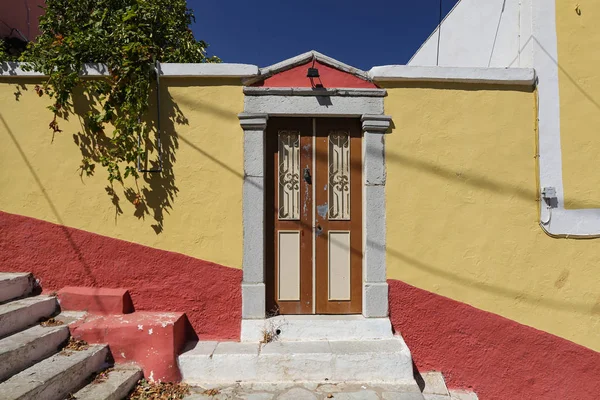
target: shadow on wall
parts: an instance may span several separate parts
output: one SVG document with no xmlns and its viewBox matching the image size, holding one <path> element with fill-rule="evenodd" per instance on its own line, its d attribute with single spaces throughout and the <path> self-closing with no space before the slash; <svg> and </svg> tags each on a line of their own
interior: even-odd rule
<svg viewBox="0 0 600 400">
<path fill-rule="evenodd" d="M 139 219 L 152 218 L 151 226 L 157 235 L 163 232 L 165 217 L 174 206 L 179 189 L 176 184 L 175 165 L 177 161 L 177 152 L 182 142 L 242 181 L 244 177 L 241 173 L 193 143 L 178 132 L 178 126 L 189 125 L 188 119 L 169 91 L 169 87 L 177 87 L 239 85 L 239 81 L 227 80 L 218 81 L 210 80 L 167 78 L 160 83 L 160 128 L 158 116 L 156 92 L 151 93 L 148 112 L 143 119 L 150 131 L 147 139 L 140 145 L 145 156 L 140 165 L 142 170 L 157 170 L 161 172 L 140 172 L 139 182 L 130 178 L 123 184 L 116 182 L 105 187 L 105 191 L 114 207 L 115 222 L 124 211 L 121 202 L 123 198 L 135 205 L 134 215 Z M 88 97 L 81 91 L 74 94 L 74 112 L 80 123 L 80 130 L 73 135 L 74 143 L 79 147 L 82 157 L 91 159 L 99 168 L 102 161 L 95 150 L 97 146 L 107 145 L 110 140 L 110 130 L 97 134 L 90 131 L 84 123 L 88 113 L 97 105 L 98 99 Z M 213 103 L 196 99 L 192 102 L 180 95 L 179 101 L 185 106 L 192 110 L 200 104 L 202 111 L 207 112 L 220 119 L 237 119 L 237 110 L 224 109 Z M 46 200 L 50 205 L 58 221 L 62 220 L 41 182 L 35 173 L 24 152 L 19 153 L 29 168 Z M 39 79 L 23 78 L 17 86 L 14 95 L 17 102 L 28 90 L 28 86 L 39 84 Z M 95 174 L 105 174 L 104 169 L 96 168 Z M 18 146 L 17 137 L 11 132 L 12 141 Z M 11 131 L 3 119 L 6 130 Z M 160 141 L 160 152 L 158 146 L 158 137 Z"/>
<path fill-rule="evenodd" d="M 160 110 L 157 110 L 157 103 L 156 89 L 150 95 L 149 109 L 143 120 L 149 131 L 148 137 L 141 145 L 144 156 L 140 162 L 140 169 L 146 171 L 150 170 L 156 172 L 140 172 L 141 185 L 136 179 L 133 187 L 115 181 L 104 188 L 115 208 L 115 220 L 123 213 L 118 192 L 122 190 L 122 195 L 135 206 L 134 215 L 141 220 L 149 216 L 154 220 L 151 226 L 157 235 L 163 231 L 165 213 L 172 209 L 178 192 L 173 165 L 176 161 L 176 154 L 179 147 L 179 140 L 176 125 L 188 125 L 188 120 L 170 94 L 165 85 L 161 83 L 160 92 Z M 80 91 L 74 95 L 74 111 L 80 122 L 81 130 L 73 135 L 73 140 L 79 147 L 83 157 L 91 159 L 95 163 L 101 166 L 101 160 L 95 148 L 107 146 L 110 141 L 110 133 L 95 133 L 89 130 L 85 123 L 87 116 L 99 103 L 97 98 L 87 97 Z M 116 189 L 119 184 L 121 190 Z"/>
<path fill-rule="evenodd" d="M 486 293 L 491 293 L 497 296 L 513 299 L 555 310 L 573 311 L 583 315 L 598 315 L 598 303 L 591 303 L 560 301 L 550 299 L 539 296 L 533 296 L 522 291 L 496 285 L 463 276 L 438 266 L 424 262 L 417 256 L 407 254 L 392 247 L 389 242 L 384 250 L 388 256 L 400 261 L 403 265 L 423 271 L 463 287 Z M 404 169 L 415 169 L 460 185 L 469 186 L 492 192 L 500 196 L 507 196 L 517 198 L 524 203 L 533 208 L 539 200 L 535 188 L 528 189 L 509 183 L 471 172 L 458 172 L 445 166 L 427 161 L 408 155 L 389 150 L 386 153 L 386 163 L 400 165 Z M 382 248 L 380 244 L 369 242 L 371 246 Z M 532 165 L 532 174 L 534 170 Z"/>
<path fill-rule="evenodd" d="M 0 115 L 0 121 L 5 129 L 31 174 L 54 215 L 59 223 L 60 230 L 76 257 L 79 265 L 81 266 L 90 280 L 93 286 L 97 286 L 97 282 L 95 278 L 90 265 L 86 260 L 84 254 L 79 246 L 73 238 L 70 231 L 65 225 L 61 216 L 42 183 L 42 182 L 12 131 L 1 114 Z M 64 274 L 64 270 L 59 269 L 56 271 L 63 271 Z"/>
<path fill-rule="evenodd" d="M 596 99 L 578 83 L 576 79 L 558 62 L 534 36 L 530 36 L 523 46 L 521 46 L 520 53 L 533 41 L 558 68 L 578 91 L 590 102 L 597 108 L 600 110 L 600 101 Z M 509 64 L 508 68 L 512 67 L 514 63 L 518 60 L 518 56 Z"/>
<path fill-rule="evenodd" d="M 4 116 L 0 112 L 0 124 L 13 144 L 58 224 L 53 226 L 51 235 L 42 235 L 52 251 L 32 251 L 36 247 L 35 240 L 31 236 L 23 235 L 19 241 L 11 231 L 11 223 L 0 224 L 1 237 L 0 246 L 6 245 L 4 254 L 13 269 L 33 272 L 44 281 L 46 289 L 57 289 L 69 285 L 79 285 L 96 287 L 124 287 L 139 288 L 139 304 L 144 304 L 139 310 L 174 311 L 185 311 L 193 322 L 197 332 L 207 334 L 211 337 L 232 339 L 239 336 L 237 309 L 229 298 L 219 306 L 214 293 L 225 293 L 238 299 L 239 271 L 189 257 L 179 256 L 180 264 L 176 267 L 168 257 L 175 257 L 172 253 L 146 250 L 136 252 L 136 256 L 123 260 L 115 254 L 119 241 L 113 240 L 101 260 L 99 248 L 89 244 L 88 235 L 67 227 L 51 193 L 36 170 L 33 163 L 19 139 L 21 133 L 13 131 Z M 207 158 L 241 181 L 244 177 L 241 173 L 202 149 L 178 133 L 178 126 L 189 124 L 188 120 L 169 91 L 170 86 L 199 86 L 211 83 L 192 80 L 177 82 L 174 78 L 161 86 L 161 135 L 163 150 L 163 172 L 140 174 L 140 182 L 146 202 L 136 209 L 138 218 L 150 217 L 153 222 L 152 226 L 158 235 L 162 232 L 165 215 L 174 207 L 178 191 L 174 169 L 176 154 L 181 142 L 186 143 L 203 157 Z M 107 137 L 92 137 L 89 132 L 85 132 L 83 128 L 72 137 L 84 156 L 92 154 L 93 146 Z M 123 197 L 128 201 L 133 194 L 125 186 L 105 187 L 115 208 L 115 219 L 124 212 L 121 203 Z M 221 119 L 238 119 L 235 110 L 225 110 L 207 100 L 201 102 L 200 108 Z M 143 168 L 158 168 L 157 150 L 152 132 L 148 141 L 144 144 L 149 160 Z M 29 86 L 41 83 L 39 79 L 22 78 L 13 93 L 17 102 L 21 96 L 34 94 L 27 91 Z M 181 276 L 214 276 L 213 266 L 223 271 L 207 286 L 207 280 L 181 286 Z M 218 312 L 218 319 L 230 321 L 223 327 L 212 327 L 215 321 L 202 320 L 213 305 L 227 308 Z M 91 101 L 79 93 L 76 104 L 77 116 L 80 121 L 91 106 Z M 15 249 L 23 247 L 32 259 L 21 263 L 13 256 Z M 152 103 L 147 120 L 152 130 L 156 132 L 156 103 Z M 42 222 L 38 221 L 24 228 L 23 232 L 37 232 L 35 225 Z M 57 263 L 48 262 L 50 252 L 56 255 L 50 259 L 55 260 L 60 252 L 62 259 Z M 229 277 L 227 290 L 220 279 L 223 274 Z M 155 255 L 142 263 L 140 255 L 148 253 Z M 195 98 L 195 104 L 182 104 L 192 110 L 199 105 Z M 109 240 L 102 236 L 94 235 L 95 240 Z M 114 264 L 111 271 L 107 271 L 107 263 Z M 172 275 L 165 279 L 165 271 L 171 271 Z M 156 295 L 156 287 L 165 295 Z M 14 85 L 14 80 L 0 80 Z M 179 96 L 182 103 L 186 101 L 186 96 Z M 222 333 L 214 333 L 215 329 L 223 329 Z M 183 305 L 182 295 L 188 303 Z M 52 118 L 51 113 L 47 111 L 48 119 Z M 161 281 L 154 285 L 153 280 Z M 95 171 L 102 174 L 106 171 Z"/>
</svg>

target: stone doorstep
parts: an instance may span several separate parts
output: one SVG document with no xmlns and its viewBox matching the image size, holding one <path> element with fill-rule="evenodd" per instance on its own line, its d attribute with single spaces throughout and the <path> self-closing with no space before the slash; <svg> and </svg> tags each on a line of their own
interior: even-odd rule
<svg viewBox="0 0 600 400">
<path fill-rule="evenodd" d="M 26 296 L 30 294 L 33 288 L 33 276 L 29 273 L 16 273 L 0 272 L 0 303 Z"/>
<path fill-rule="evenodd" d="M 393 339 L 392 327 L 389 318 L 366 318 L 361 315 L 288 315 L 284 316 L 277 316 L 265 319 L 243 319 L 241 327 L 241 342 L 258 342 L 262 340 L 265 331 L 278 335 L 278 341 L 317 341 L 321 340 L 334 341 L 374 340 Z"/>
<path fill-rule="evenodd" d="M 274 342 L 265 344 L 246 342 L 199 342 L 191 344 L 179 357 L 179 364 L 183 379 L 188 384 L 250 382 L 291 382 L 295 381 L 332 382 L 376 382 L 392 384 L 407 384 L 416 386 L 414 379 L 410 352 L 400 336 L 385 340 L 363 341 L 350 341 Z"/>
</svg>

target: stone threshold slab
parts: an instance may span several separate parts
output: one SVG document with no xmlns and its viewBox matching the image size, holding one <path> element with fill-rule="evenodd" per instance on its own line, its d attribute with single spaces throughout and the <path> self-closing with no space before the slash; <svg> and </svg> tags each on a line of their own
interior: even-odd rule
<svg viewBox="0 0 600 400">
<path fill-rule="evenodd" d="M 380 340 L 393 338 L 392 327 L 389 318 L 366 318 L 361 315 L 303 315 L 293 316 L 288 315 L 262 319 L 243 319 L 241 327 L 241 342 L 258 342 L 264 339 L 265 333 L 277 337 L 277 341 L 335 341 Z"/>
<path fill-rule="evenodd" d="M 194 385 L 200 385 L 208 383 L 271 382 L 372 382 L 415 385 L 410 351 L 400 336 L 396 336 L 390 339 L 361 341 L 274 342 L 265 344 L 257 342 L 197 342 L 188 345 L 185 352 L 179 356 L 179 365 L 184 382 Z"/>
</svg>

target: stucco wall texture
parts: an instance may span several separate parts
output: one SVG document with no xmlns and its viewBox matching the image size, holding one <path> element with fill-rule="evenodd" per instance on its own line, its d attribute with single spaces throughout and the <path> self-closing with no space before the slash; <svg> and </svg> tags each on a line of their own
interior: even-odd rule
<svg viewBox="0 0 600 400">
<path fill-rule="evenodd" d="M 413 84 L 389 86 L 385 106 L 395 125 L 387 138 L 387 211 L 388 277 L 471 305 L 561 337 L 600 351 L 600 279 L 594 269 L 600 260 L 600 242 L 548 238 L 538 226 L 535 154 L 535 93 L 511 88 Z M 203 79 L 165 79 L 162 91 L 164 143 L 174 162 L 164 167 L 173 174 L 174 184 L 151 180 L 157 191 L 149 197 L 149 209 L 136 212 L 117 184 L 118 208 L 106 193 L 106 174 L 100 167 L 93 178 L 80 177 L 77 169 L 81 156 L 72 135 L 82 128 L 75 116 L 53 140 L 47 126 L 50 119 L 46 97 L 38 98 L 30 88 L 37 82 L 21 78 L 0 81 L 0 137 L 3 143 L 0 150 L 0 210 L 176 253 L 225 266 L 240 268 L 242 255 L 242 223 L 243 133 L 236 115 L 243 109 L 243 93 L 238 81 Z M 159 204 L 168 204 L 161 214 Z M 18 83 L 22 94 L 16 97 Z"/>
<path fill-rule="evenodd" d="M 123 288 L 129 290 L 136 311 L 185 312 L 197 336 L 202 340 L 239 340 L 241 313 L 241 287 L 242 271 L 176 253 L 153 248 L 23 216 L 0 212 L 0 263 L 3 271 L 32 272 L 46 292 L 57 291 L 67 286 L 79 286 L 101 288 Z"/>
<path fill-rule="evenodd" d="M 32 89 L 37 81 L 19 78 L 0 81 L 0 171 L 0 210 L 44 220 L 156 248 L 180 253 L 230 267 L 241 268 L 242 250 L 242 224 L 243 134 L 236 114 L 243 109 L 243 94 L 239 81 L 203 79 L 163 79 L 161 93 L 162 140 L 166 175 L 172 179 L 161 179 L 156 175 L 146 174 L 140 181 L 140 185 L 152 188 L 152 192 L 145 192 L 148 206 L 134 207 L 125 194 L 126 188 L 135 188 L 135 181 L 127 179 L 124 186 L 116 182 L 113 187 L 116 198 L 107 194 L 107 174 L 99 164 L 93 177 L 80 176 L 81 153 L 73 138 L 82 128 L 79 118 L 72 114 L 67 122 L 60 122 L 62 131 L 53 138 L 47 124 L 51 121 L 51 112 L 45 108 L 50 103 L 47 97 L 38 97 Z M 154 152 L 148 159 L 157 159 Z"/>
<path fill-rule="evenodd" d="M 387 87 L 386 114 L 393 116 L 395 127 L 386 137 L 387 185 L 387 257 L 388 277 L 471 305 L 553 334 L 598 351 L 600 347 L 600 277 L 597 272 L 600 256 L 600 240 L 551 239 L 539 227 L 536 199 L 535 134 L 535 94 L 529 91 L 493 88 L 432 85 L 425 87 Z"/>
<path fill-rule="evenodd" d="M 600 176 L 595 168 L 589 167 L 597 164 L 600 151 L 600 142 L 598 138 L 598 126 L 600 126 L 600 56 L 600 27 L 598 23 L 600 16 L 600 2 L 593 0 L 582 0 L 577 2 L 563 1 L 556 1 L 556 16 L 558 48 L 558 56 L 561 132 L 561 142 L 563 169 L 563 180 L 566 208 L 574 209 L 587 208 L 600 208 Z M 575 4 L 579 4 L 579 14 L 576 9 Z"/>
</svg>

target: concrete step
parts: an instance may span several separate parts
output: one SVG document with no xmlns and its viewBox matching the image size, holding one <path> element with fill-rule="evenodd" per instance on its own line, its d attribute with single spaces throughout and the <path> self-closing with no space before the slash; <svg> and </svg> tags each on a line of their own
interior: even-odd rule
<svg viewBox="0 0 600 400">
<path fill-rule="evenodd" d="M 16 273 L 0 272 L 0 303 L 19 298 L 29 295 L 33 289 L 34 279 L 31 273 Z"/>
<path fill-rule="evenodd" d="M 130 314 L 112 315 L 90 314 L 72 326 L 71 333 L 72 337 L 83 340 L 89 343 L 99 343 L 108 344 L 115 362 L 120 363 L 134 362 L 142 368 L 148 380 L 168 382 L 178 381 L 182 378 L 177 365 L 177 358 L 186 344 L 187 320 L 184 313 L 138 311 Z"/>
<path fill-rule="evenodd" d="M 39 295 L 39 296 L 31 297 L 13 301 L 0 305 L 0 338 L 22 330 L 37 323 L 40 319 L 49 317 L 57 310 L 57 302 L 55 297 Z"/>
<path fill-rule="evenodd" d="M 94 345 L 82 351 L 64 350 L 53 356 L 44 360 L 21 372 L 0 384 L 0 391 L 3 400 L 54 400 L 63 399 L 84 385 L 86 380 L 94 373 L 104 368 L 109 348 L 105 345 Z"/>
<path fill-rule="evenodd" d="M 370 341 L 324 341 L 302 342 L 274 342 L 266 344 L 245 342 L 199 342 L 189 345 L 185 352 L 179 356 L 179 365 L 184 381 L 193 385 L 202 385 L 208 383 L 257 382 L 292 382 L 296 381 L 309 382 L 380 382 L 388 384 L 399 384 L 416 385 L 413 375 L 412 359 L 408 348 L 399 335 L 391 339 Z"/>
<path fill-rule="evenodd" d="M 337 400 L 424 400 L 425 398 L 416 386 L 381 384 L 372 384 L 368 382 L 358 383 L 342 383 L 332 384 L 326 381 L 319 383 L 312 382 L 272 383 L 255 383 L 223 385 L 191 386 L 189 395 L 183 399 L 188 400 L 205 400 L 209 399 L 218 400 L 230 399 L 247 400 L 318 400 L 326 400 L 330 398 Z M 209 395 L 211 390 L 218 393 L 213 396 Z"/>
<path fill-rule="evenodd" d="M 268 318 L 263 320 L 259 319 L 243 319 L 241 327 L 241 342 L 257 342 L 263 339 L 265 332 L 277 336 L 277 341 L 319 341 L 323 340 L 334 341 L 379 340 L 393 338 L 392 327 L 389 318 L 366 318 L 361 315 L 287 315 Z"/>
<path fill-rule="evenodd" d="M 123 399 L 130 393 L 137 383 L 143 376 L 142 371 L 138 366 L 130 364 L 131 365 L 121 365 L 109 370 L 105 373 L 101 373 L 96 379 L 73 395 L 78 400 L 119 400 Z"/>
<path fill-rule="evenodd" d="M 68 325 L 63 325 L 52 327 L 45 327 L 38 325 L 34 326 L 23 331 L 0 340 L 0 382 L 21 371 L 33 365 L 37 362 L 54 354 L 58 351 L 60 346 L 69 338 L 69 330 Z"/>
</svg>

